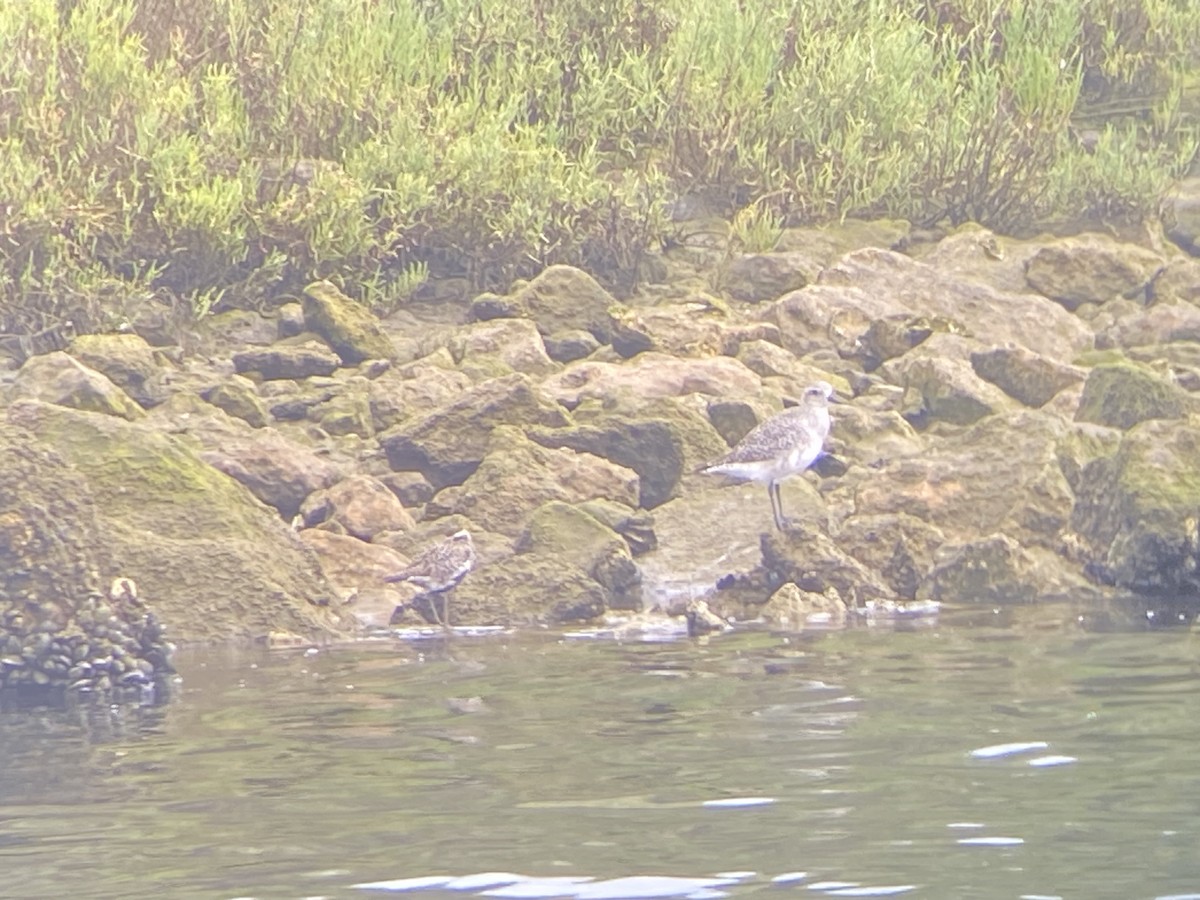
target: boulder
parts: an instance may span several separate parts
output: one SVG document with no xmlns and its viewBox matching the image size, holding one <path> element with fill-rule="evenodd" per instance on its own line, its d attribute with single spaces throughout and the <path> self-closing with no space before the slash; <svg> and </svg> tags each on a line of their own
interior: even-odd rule
<svg viewBox="0 0 1200 900">
<path fill-rule="evenodd" d="M 165 389 L 161 382 L 161 368 L 155 357 L 153 347 L 137 334 L 87 334 L 74 337 L 67 351 L 85 365 L 103 374 L 145 408 L 151 407 L 165 399 Z"/>
<path fill-rule="evenodd" d="M 1200 255 L 1200 176 L 1192 176 L 1180 180 L 1164 201 L 1164 223 L 1167 227 L 1167 236 L 1181 248 L 1193 255 Z"/>
<path fill-rule="evenodd" d="M 340 365 L 340 357 L 321 342 L 302 336 L 285 343 L 274 344 L 269 347 L 248 349 L 234 354 L 233 361 L 236 372 L 240 374 L 257 373 L 263 380 L 296 379 L 331 375 Z"/>
<path fill-rule="evenodd" d="M 809 624 L 827 627 L 844 625 L 848 612 L 847 604 L 836 588 L 831 585 L 818 592 L 804 590 L 792 582 L 786 582 L 775 591 L 761 610 L 760 614 L 763 620 L 775 627 L 795 631 L 803 631 Z"/>
<path fill-rule="evenodd" d="M 1118 363 L 1095 366 L 1088 374 L 1075 420 L 1126 429 L 1148 419 L 1176 419 L 1197 407 L 1187 393 L 1143 366 L 1131 363 Z"/>
<path fill-rule="evenodd" d="M 543 336 L 571 329 L 582 329 L 590 332 L 602 343 L 607 343 L 612 339 L 608 311 L 615 299 L 587 273 L 568 265 L 554 265 L 547 268 L 529 283 L 514 293 L 514 300 L 536 323 Z"/>
<path fill-rule="evenodd" d="M 1084 380 L 1086 373 L 1081 368 L 1052 360 L 1024 348 L 1013 346 L 997 346 L 973 352 L 970 357 L 971 365 L 978 376 L 1000 388 L 1007 394 L 1027 406 L 1037 408 L 1043 406 L 1064 389 Z"/>
<path fill-rule="evenodd" d="M 275 629 L 304 633 L 342 631 L 350 625 L 330 605 L 332 593 L 313 556 L 279 517 L 256 500 L 245 488 L 209 466 L 181 441 L 159 433 L 147 425 L 33 401 L 20 401 L 8 408 L 9 426 L 23 430 L 42 452 L 52 447 L 85 482 L 93 500 L 96 520 L 95 540 L 109 562 L 108 572 L 133 578 L 145 596 L 154 598 L 154 610 L 176 638 L 186 640 L 225 640 L 263 635 Z M 67 514 L 54 527 L 68 530 L 79 526 L 77 517 Z"/>
<path fill-rule="evenodd" d="M 1168 262 L 1150 285 L 1151 299 L 1152 304 L 1184 302 L 1200 307 L 1200 259 L 1177 257 Z"/>
<path fill-rule="evenodd" d="M 327 281 L 319 281 L 306 286 L 302 301 L 306 326 L 322 337 L 336 353 L 344 365 L 353 365 L 372 358 L 388 359 L 397 356 L 395 348 L 375 317 L 366 307 L 343 294 L 336 286 Z"/>
<path fill-rule="evenodd" d="M 623 395 L 632 398 L 648 399 L 680 396 L 693 393 L 721 396 L 753 397 L 761 392 L 761 380 L 740 361 L 722 356 L 700 359 L 678 359 L 665 354 L 646 352 L 623 364 L 588 360 L 576 363 L 543 381 L 543 389 L 560 403 L 573 409 L 586 399 L 611 400 Z"/>
<path fill-rule="evenodd" d="M 256 428 L 264 427 L 270 423 L 270 415 L 264 402 L 258 393 L 254 381 L 239 375 L 232 375 L 201 392 L 201 397 L 230 416 L 239 419 Z"/>
<path fill-rule="evenodd" d="M 330 487 L 310 494 L 299 509 L 306 528 L 313 528 L 326 523 L 337 523 L 348 535 L 368 542 L 378 533 L 384 531 L 408 531 L 415 525 L 411 515 L 387 486 L 373 477 L 363 474 L 357 474 L 338 482 Z"/>
<path fill-rule="evenodd" d="M 471 388 L 472 380 L 465 374 L 455 370 L 449 351 L 443 348 L 432 355 L 390 370 L 370 382 L 368 391 L 372 420 L 376 431 L 381 432 L 398 424 L 415 413 L 427 412 L 451 404 Z"/>
<path fill-rule="evenodd" d="M 553 360 L 560 363 L 567 363 L 586 358 L 600 348 L 601 344 L 591 332 L 581 329 L 572 329 L 558 332 L 544 337 L 544 345 L 548 356 Z"/>
<path fill-rule="evenodd" d="M 727 267 L 721 279 L 722 285 L 734 299 L 753 302 L 773 300 L 790 291 L 802 288 L 815 280 L 822 267 L 810 251 L 802 250 L 746 254 L 734 258 Z"/>
<path fill-rule="evenodd" d="M 605 610 L 605 589 L 585 572 L 552 556 L 528 553 L 505 558 L 485 566 L 478 566 L 454 589 L 450 608 L 453 621 L 482 625 L 561 624 L 585 622 L 601 615 Z"/>
<path fill-rule="evenodd" d="M 932 569 L 937 551 L 945 542 L 945 535 L 937 527 L 904 512 L 875 515 L 854 515 L 845 521 L 835 537 L 838 547 L 882 577 L 892 592 L 901 600 L 912 601 L 917 599 L 922 581 Z"/>
<path fill-rule="evenodd" d="M 354 537 L 317 529 L 306 529 L 299 532 L 299 538 L 316 556 L 323 574 L 339 597 L 342 614 L 352 616 L 357 623 L 370 628 L 386 628 L 398 604 L 404 601 L 404 593 L 383 581 L 386 576 L 400 570 L 407 562 L 406 558 L 389 547 L 365 542 Z"/>
<path fill-rule="evenodd" d="M 30 357 L 19 369 L 10 389 L 12 399 L 32 399 L 80 410 L 101 413 L 134 421 L 146 415 L 143 408 L 119 387 L 103 374 L 88 367 L 63 351 L 57 351 L 42 355 Z"/>
<path fill-rule="evenodd" d="M 902 413 L 905 419 L 919 429 L 926 429 L 937 422 L 957 426 L 968 426 L 1009 406 L 1007 396 L 995 386 L 979 377 L 967 360 L 922 354 L 916 357 L 906 356 L 889 364 L 887 377 L 905 388 Z"/>
<path fill-rule="evenodd" d="M 938 551 L 934 565 L 920 588 L 922 595 L 939 602 L 966 603 L 1008 603 L 1033 602 L 1045 594 L 1050 580 L 1040 572 L 1033 555 L 1012 538 L 1002 533 L 995 533 L 972 541 L 946 544 Z"/>
<path fill-rule="evenodd" d="M 1200 417 L 1192 416 L 1181 419 L 1148 419 L 1126 432 L 1115 455 L 1096 458 L 1084 467 L 1070 524 L 1089 546 L 1090 570 L 1104 581 L 1141 593 L 1200 599 L 1200 526 L 1197 519 L 1200 508 Z"/>
<path fill-rule="evenodd" d="M 711 356 L 719 354 L 730 343 L 725 336 L 727 313 L 718 302 L 707 297 L 687 302 L 648 307 L 633 307 L 614 303 L 609 310 L 612 347 L 623 357 L 629 358 L 648 351 L 656 351 L 679 356 Z"/>
<path fill-rule="evenodd" d="M 449 342 L 448 348 L 457 365 L 464 371 L 500 368 L 500 373 L 521 372 L 532 375 L 544 375 L 558 368 L 547 354 L 542 338 L 533 322 L 526 319 L 496 319 L 470 325 L 459 331 Z"/>
<path fill-rule="evenodd" d="M 1165 259 L 1158 254 L 1132 244 L 1118 242 L 1108 235 L 1084 234 L 1065 238 L 1041 248 L 1028 262 L 1026 272 L 1028 282 L 1035 290 L 1071 311 L 1086 303 L 1103 303 L 1115 297 L 1144 298 L 1149 284 L 1165 264 Z"/>
<path fill-rule="evenodd" d="M 448 488 L 438 493 L 432 502 L 439 514 L 461 514 L 488 531 L 513 536 L 521 534 L 529 516 L 542 505 L 555 500 L 573 504 L 602 497 L 632 506 L 638 501 L 638 477 L 634 472 L 592 454 L 564 448 L 547 448 L 531 441 L 516 427 L 498 425 L 492 433 L 488 449 L 481 462 L 461 486 Z"/>
<path fill-rule="evenodd" d="M 895 599 L 895 594 L 877 574 L 842 550 L 836 541 L 811 522 L 796 522 L 786 531 L 772 531 L 762 536 L 762 565 L 774 581 L 795 583 L 803 592 L 821 594 L 832 587 L 848 607 L 861 607 L 869 601 Z"/>
<path fill-rule="evenodd" d="M 1116 310 L 1111 324 L 1097 329 L 1096 346 L 1102 348 L 1118 347 L 1127 349 L 1158 345 L 1174 341 L 1200 341 L 1200 308 L 1188 303 L 1177 302 L 1173 303 L 1159 303 L 1147 309 L 1139 307 L 1123 310 Z"/>
<path fill-rule="evenodd" d="M 437 489 L 464 482 L 479 465 L 488 451 L 492 431 L 499 425 L 557 428 L 565 427 L 570 420 L 564 410 L 541 394 L 526 375 L 515 374 L 489 380 L 473 387 L 452 402 L 422 416 L 415 416 L 380 436 L 380 441 L 391 467 L 398 471 L 418 471 Z"/>
</svg>

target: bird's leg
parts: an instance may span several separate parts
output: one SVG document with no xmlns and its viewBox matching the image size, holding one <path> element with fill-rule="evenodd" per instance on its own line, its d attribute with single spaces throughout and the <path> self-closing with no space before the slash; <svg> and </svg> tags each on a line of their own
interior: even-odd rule
<svg viewBox="0 0 1200 900">
<path fill-rule="evenodd" d="M 779 483 L 773 481 L 768 483 L 768 489 L 771 500 L 774 519 L 777 529 L 781 531 L 785 530 L 786 525 L 786 521 L 783 515 Z"/>
<path fill-rule="evenodd" d="M 449 611 L 449 602 L 451 593 L 453 593 L 453 589 L 452 589 L 443 593 L 443 628 L 448 634 L 451 630 Z"/>
<path fill-rule="evenodd" d="M 437 602 L 438 593 L 434 592 L 427 595 L 431 615 L 433 616 L 435 623 L 444 628 L 448 627 L 439 613 Z"/>
</svg>

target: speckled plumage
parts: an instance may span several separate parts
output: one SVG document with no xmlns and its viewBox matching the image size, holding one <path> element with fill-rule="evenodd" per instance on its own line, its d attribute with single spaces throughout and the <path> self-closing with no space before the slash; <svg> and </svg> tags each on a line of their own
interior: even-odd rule
<svg viewBox="0 0 1200 900">
<path fill-rule="evenodd" d="M 740 479 L 767 483 L 776 525 L 782 530 L 785 525 L 778 482 L 808 469 L 821 454 L 831 425 L 828 406 L 833 390 L 829 383 L 821 381 L 806 388 L 800 404 L 765 420 L 753 429 L 724 457 L 703 469 L 705 473 L 726 475 Z"/>
<path fill-rule="evenodd" d="M 399 571 L 384 578 L 385 583 L 409 582 L 421 589 L 414 599 L 431 599 L 452 590 L 472 569 L 476 560 L 476 554 L 470 533 L 464 529 L 443 540 L 427 547 L 408 565 Z M 448 627 L 448 601 L 444 601 L 443 606 L 445 614 L 442 623 Z M 437 617 L 436 606 L 431 603 L 431 607 Z"/>
</svg>

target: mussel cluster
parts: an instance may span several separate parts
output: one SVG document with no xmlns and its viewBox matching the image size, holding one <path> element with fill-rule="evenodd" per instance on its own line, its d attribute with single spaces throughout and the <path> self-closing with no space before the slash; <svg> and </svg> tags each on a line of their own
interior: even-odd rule
<svg viewBox="0 0 1200 900">
<path fill-rule="evenodd" d="M 136 590 L 128 579 L 118 579 L 108 597 L 92 591 L 76 604 L 65 621 L 57 604 L 52 611 L 27 603 L 10 604 L 0 612 L 0 689 L 61 688 L 71 692 L 111 695 L 143 695 L 165 686 L 165 677 L 174 671 L 171 665 L 172 645 L 166 641 L 164 627 L 136 596 Z"/>
</svg>

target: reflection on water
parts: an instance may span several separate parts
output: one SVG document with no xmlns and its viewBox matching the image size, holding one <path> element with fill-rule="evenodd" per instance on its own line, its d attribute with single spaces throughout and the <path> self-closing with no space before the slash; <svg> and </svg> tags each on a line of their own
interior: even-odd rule
<svg viewBox="0 0 1200 900">
<path fill-rule="evenodd" d="M 1200 714 L 1199 639 L 1184 631 L 1096 632 L 1032 621 L 997 624 L 976 613 L 909 630 L 861 629 L 799 637 L 742 631 L 703 643 L 590 641 L 547 634 L 381 643 L 314 653 L 226 649 L 181 652 L 178 696 L 163 708 L 78 711 L 9 710 L 0 715 L 0 894 L 16 897 L 519 897 L 840 896 L 1128 898 L 1200 894 L 1200 783 L 1192 751 Z"/>
</svg>

